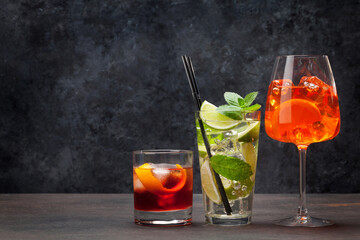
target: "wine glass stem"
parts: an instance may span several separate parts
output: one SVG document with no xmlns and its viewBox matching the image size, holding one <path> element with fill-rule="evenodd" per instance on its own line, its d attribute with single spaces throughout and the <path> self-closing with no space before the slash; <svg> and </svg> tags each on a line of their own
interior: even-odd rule
<svg viewBox="0 0 360 240">
<path fill-rule="evenodd" d="M 298 148 L 299 153 L 300 173 L 300 197 L 298 211 L 298 215 L 301 216 L 306 216 L 308 213 L 308 211 L 306 207 L 306 155 L 307 147 L 309 146 L 299 145 Z"/>
</svg>

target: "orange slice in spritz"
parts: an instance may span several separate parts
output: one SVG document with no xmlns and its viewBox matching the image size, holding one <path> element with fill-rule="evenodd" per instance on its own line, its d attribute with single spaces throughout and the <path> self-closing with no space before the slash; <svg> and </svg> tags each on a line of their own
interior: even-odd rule
<svg viewBox="0 0 360 240">
<path fill-rule="evenodd" d="M 307 123 L 312 123 L 321 120 L 321 114 L 319 110 L 315 104 L 309 101 L 301 99 L 292 99 L 285 102 L 281 103 L 279 107 L 276 109 L 272 118 L 273 120 L 273 125 L 277 123 L 280 124 L 294 124 L 292 125 Z"/>
<path fill-rule="evenodd" d="M 290 132 L 290 139 L 292 134 L 294 135 L 298 134 L 298 139 L 291 141 L 297 144 L 301 143 L 304 144 L 308 144 L 312 142 L 308 139 L 312 139 L 311 130 L 309 127 L 313 124 L 321 121 L 321 114 L 319 110 L 315 104 L 310 101 L 301 99 L 291 99 L 287 101 L 280 104 L 276 109 L 271 117 L 272 133 L 278 135 L 274 137 L 281 140 L 284 138 L 289 137 Z"/>
<path fill-rule="evenodd" d="M 165 195 L 174 193 L 182 189 L 185 185 L 187 176 L 186 175 L 186 170 L 182 168 L 182 166 L 176 163 L 176 168 L 156 168 L 152 167 L 149 163 L 146 163 L 134 169 L 137 176 L 146 189 L 148 191 L 154 194 L 161 195 Z M 157 174 L 153 174 L 156 169 Z M 161 174 L 161 171 L 164 171 L 164 174 Z M 162 175 L 164 177 L 158 177 Z"/>
</svg>

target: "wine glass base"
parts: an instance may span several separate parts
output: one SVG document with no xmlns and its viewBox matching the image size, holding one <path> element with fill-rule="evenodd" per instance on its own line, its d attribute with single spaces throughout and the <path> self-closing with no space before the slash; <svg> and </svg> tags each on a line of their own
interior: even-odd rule
<svg viewBox="0 0 360 240">
<path fill-rule="evenodd" d="M 303 216 L 298 215 L 296 216 L 278 220 L 275 220 L 273 223 L 277 225 L 283 226 L 296 227 L 321 227 L 330 226 L 334 224 L 332 221 L 325 219 L 316 218 L 308 216 L 309 215 Z"/>
</svg>

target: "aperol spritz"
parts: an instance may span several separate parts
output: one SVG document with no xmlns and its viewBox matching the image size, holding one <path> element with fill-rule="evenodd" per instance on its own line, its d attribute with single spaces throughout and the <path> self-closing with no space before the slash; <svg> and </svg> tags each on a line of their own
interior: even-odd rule
<svg viewBox="0 0 360 240">
<path fill-rule="evenodd" d="M 290 79 L 277 79 L 272 81 L 269 87 L 266 108 L 266 131 L 269 136 L 274 139 L 283 142 L 289 142 L 298 145 L 308 145 L 312 143 L 324 141 L 334 138 L 339 133 L 340 127 L 340 116 L 338 100 L 336 89 L 315 76 L 305 76 L 301 78 L 300 82 L 296 87 Z"/>
<path fill-rule="evenodd" d="M 332 139 L 339 133 L 340 127 L 340 115 L 338 99 L 335 83 L 329 61 L 327 56 L 323 55 L 305 56 L 301 55 L 277 56 L 268 92 L 265 115 L 265 128 L 268 136 L 278 141 L 285 142 L 294 143 L 297 147 L 299 151 L 300 165 L 300 201 L 297 216 L 276 221 L 277 224 L 287 226 L 296 226 L 315 227 L 332 225 L 332 221 L 310 217 L 306 205 L 306 151 L 309 144 L 320 142 Z"/>
</svg>

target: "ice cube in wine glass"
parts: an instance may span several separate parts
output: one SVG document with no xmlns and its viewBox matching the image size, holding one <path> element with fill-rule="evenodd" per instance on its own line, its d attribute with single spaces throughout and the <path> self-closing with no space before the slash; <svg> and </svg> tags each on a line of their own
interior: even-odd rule
<svg viewBox="0 0 360 240">
<path fill-rule="evenodd" d="M 334 94 L 334 91 L 332 91 L 329 89 L 325 94 L 323 105 L 327 116 L 334 117 L 339 117 L 340 112 L 339 111 L 339 105 L 338 98 L 336 94 Z"/>
<path fill-rule="evenodd" d="M 316 105 L 320 105 L 323 103 L 324 99 L 326 93 L 330 91 L 330 86 L 317 77 L 315 76 L 303 76 L 300 81 L 299 85 L 297 86 L 302 87 L 301 92 L 302 96 L 306 99 L 313 101 Z"/>
<path fill-rule="evenodd" d="M 294 86 L 292 80 L 288 79 L 276 79 L 278 80 L 273 80 L 269 86 L 268 99 L 268 107 L 269 105 L 271 111 L 277 107 L 280 103 L 285 101 L 291 98 L 291 87 Z"/>
<path fill-rule="evenodd" d="M 313 123 L 311 128 L 313 136 L 313 141 L 317 142 L 322 140 L 326 135 L 329 132 L 324 124 L 320 121 Z"/>
<path fill-rule="evenodd" d="M 271 84 L 269 85 L 273 88 L 286 87 L 294 86 L 293 82 L 291 81 L 293 80 L 287 79 L 279 79 L 277 80 L 273 80 Z"/>
</svg>

